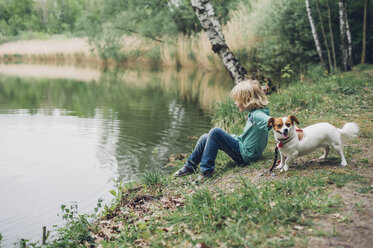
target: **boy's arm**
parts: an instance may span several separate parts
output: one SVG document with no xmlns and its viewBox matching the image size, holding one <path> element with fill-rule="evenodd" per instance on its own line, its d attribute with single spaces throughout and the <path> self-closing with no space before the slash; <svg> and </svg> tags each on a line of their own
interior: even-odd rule
<svg viewBox="0 0 373 248">
<path fill-rule="evenodd" d="M 267 129 L 267 124 L 270 117 L 270 116 L 264 113 L 259 113 L 254 116 L 254 119 L 260 129 L 268 130 Z"/>
</svg>

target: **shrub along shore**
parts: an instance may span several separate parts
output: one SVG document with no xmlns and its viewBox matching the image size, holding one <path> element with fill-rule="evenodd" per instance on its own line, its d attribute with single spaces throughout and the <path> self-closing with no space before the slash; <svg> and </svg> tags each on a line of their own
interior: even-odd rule
<svg viewBox="0 0 373 248">
<path fill-rule="evenodd" d="M 323 162 L 316 159 L 323 154 L 321 150 L 296 160 L 287 173 L 268 173 L 273 161 L 275 141 L 272 132 L 262 159 L 248 166 L 238 167 L 223 153 L 218 154 L 215 175 L 203 185 L 198 186 L 193 183 L 198 174 L 180 178 L 161 175 L 156 171 L 149 171 L 139 182 L 127 184 L 119 181 L 116 189 L 110 192 L 115 196 L 111 204 L 103 206 L 100 199 L 93 215 L 77 214 L 70 206 L 62 206 L 62 216 L 67 224 L 57 229 L 44 243 L 45 247 L 197 247 L 325 247 L 329 244 L 340 246 L 368 247 L 371 241 L 373 220 L 369 217 L 373 212 L 373 193 L 372 138 L 373 66 L 360 66 L 351 72 L 335 75 L 324 75 L 319 68 L 310 69 L 307 74 L 293 79 L 289 84 L 284 83 L 269 96 L 271 116 L 297 115 L 301 127 L 323 121 L 327 121 L 341 128 L 345 122 L 356 122 L 360 127 L 359 137 L 349 141 L 343 149 L 349 166 L 341 168 L 339 155 L 333 150 L 329 158 Z M 231 133 L 240 133 L 245 123 L 245 115 L 238 112 L 232 101 L 217 104 L 212 124 L 221 127 Z M 175 170 L 183 165 L 187 157 L 179 156 Z M 39 247 L 41 242 L 23 244 L 30 247 Z M 367 232 L 356 232 L 361 227 Z"/>
</svg>

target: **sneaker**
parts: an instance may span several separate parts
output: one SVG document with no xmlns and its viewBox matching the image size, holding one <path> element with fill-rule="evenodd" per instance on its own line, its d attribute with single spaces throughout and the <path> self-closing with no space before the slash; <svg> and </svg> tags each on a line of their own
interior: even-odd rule
<svg viewBox="0 0 373 248">
<path fill-rule="evenodd" d="M 200 174 L 195 182 L 195 184 L 199 185 L 205 183 L 203 182 L 207 181 L 207 179 L 211 178 L 213 174 L 213 171 L 207 171 L 205 172 Z"/>
<path fill-rule="evenodd" d="M 188 167 L 184 165 L 185 166 L 174 173 L 174 177 L 180 177 L 188 175 L 195 173 L 196 170 L 194 168 Z"/>
</svg>

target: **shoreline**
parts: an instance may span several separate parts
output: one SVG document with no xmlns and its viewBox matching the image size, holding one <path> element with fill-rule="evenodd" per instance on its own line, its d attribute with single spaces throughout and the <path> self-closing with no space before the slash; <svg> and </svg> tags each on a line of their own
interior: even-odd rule
<svg viewBox="0 0 373 248">
<path fill-rule="evenodd" d="M 0 63 L 14 63 L 37 64 L 52 64 L 57 65 L 64 64 L 77 66 L 82 65 L 88 65 L 92 67 L 99 67 L 103 69 L 119 67 L 128 67 L 132 68 L 141 66 L 150 67 L 150 68 L 155 65 L 159 66 L 160 65 L 145 56 L 141 56 L 141 52 L 137 45 L 132 45 L 127 52 L 136 51 L 140 52 L 140 56 L 130 55 L 118 62 L 113 59 L 103 59 L 94 53 L 94 49 L 90 46 L 87 38 L 66 38 L 54 39 L 52 38 L 47 40 L 31 39 L 33 40 L 23 40 L 7 42 L 0 45 Z M 123 45 L 129 42 L 124 40 Z M 136 42 L 131 39 L 131 41 Z"/>
</svg>

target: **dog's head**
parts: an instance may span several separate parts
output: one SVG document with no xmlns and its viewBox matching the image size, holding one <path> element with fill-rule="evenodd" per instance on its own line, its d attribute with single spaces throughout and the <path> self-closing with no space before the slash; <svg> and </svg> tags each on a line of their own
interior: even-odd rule
<svg viewBox="0 0 373 248">
<path fill-rule="evenodd" d="M 278 139 L 283 139 L 283 140 L 288 138 L 295 134 L 295 127 L 294 122 L 299 125 L 299 122 L 295 116 L 293 115 L 289 115 L 291 116 L 285 117 L 273 118 L 273 117 L 268 120 L 267 128 L 271 126 L 274 130 L 275 137 Z"/>
</svg>

